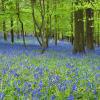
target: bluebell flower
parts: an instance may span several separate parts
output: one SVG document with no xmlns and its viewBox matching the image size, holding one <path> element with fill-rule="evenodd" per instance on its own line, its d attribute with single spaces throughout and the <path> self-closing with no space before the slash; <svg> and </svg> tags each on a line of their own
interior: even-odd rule
<svg viewBox="0 0 100 100">
<path fill-rule="evenodd" d="M 0 100 L 3 100 L 5 95 L 3 94 L 5 93 L 0 93 Z"/>
<path fill-rule="evenodd" d="M 96 80 L 97 79 L 99 78 L 100 80 L 100 74 L 98 72 L 95 76 Z"/>
<path fill-rule="evenodd" d="M 42 88 L 43 84 L 43 82 L 41 80 L 39 83 L 39 87 Z"/>
<path fill-rule="evenodd" d="M 19 73 L 18 75 L 15 70 L 11 70 L 10 73 L 14 75 L 14 77 L 19 77 Z"/>
<path fill-rule="evenodd" d="M 40 95 L 41 93 L 39 88 L 37 88 L 33 90 L 32 93 L 32 97 L 37 96 L 35 95 Z"/>
<path fill-rule="evenodd" d="M 2 70 L 2 75 L 5 75 L 7 72 L 7 70 L 5 69 Z"/>
<path fill-rule="evenodd" d="M 26 93 L 23 94 L 25 95 L 23 96 L 28 97 L 28 94 Z"/>
<path fill-rule="evenodd" d="M 30 83 L 28 83 L 28 87 L 31 87 L 33 85 Z"/>
<path fill-rule="evenodd" d="M 39 71 L 41 69 L 39 67 L 35 67 L 35 71 Z"/>
<path fill-rule="evenodd" d="M 38 74 L 34 74 L 34 78 L 37 79 L 39 78 L 39 75 Z"/>
<path fill-rule="evenodd" d="M 15 74 L 16 73 L 15 70 L 11 70 L 10 72 L 11 74 Z"/>
<path fill-rule="evenodd" d="M 54 96 L 53 94 L 51 97 L 51 100 L 55 100 L 56 98 L 55 94 Z"/>
<path fill-rule="evenodd" d="M 34 89 L 32 92 L 32 97 L 37 94 L 37 89 Z"/>
<path fill-rule="evenodd" d="M 66 90 L 67 88 L 66 84 L 62 84 L 58 85 L 58 87 L 59 91 L 63 91 L 62 92 Z"/>
<path fill-rule="evenodd" d="M 18 88 L 16 88 L 17 92 L 20 92 L 20 88 L 16 87 Z"/>
<path fill-rule="evenodd" d="M 77 85 L 75 83 L 72 87 L 72 91 L 77 91 Z"/>
<path fill-rule="evenodd" d="M 99 66 L 95 68 L 97 69 L 95 70 L 100 70 L 100 66 Z"/>
<path fill-rule="evenodd" d="M 28 86 L 28 82 L 24 82 L 24 86 L 27 87 Z"/>
<path fill-rule="evenodd" d="M 19 77 L 19 74 L 15 73 L 14 76 L 15 77 Z"/>
<path fill-rule="evenodd" d="M 43 73 L 43 70 L 41 70 L 43 69 L 39 70 L 39 73 L 42 77 Z"/>
<path fill-rule="evenodd" d="M 73 68 L 74 66 L 68 63 L 67 65 L 66 63 L 66 68 Z"/>
<path fill-rule="evenodd" d="M 69 100 L 74 100 L 74 96 L 72 95 L 71 95 L 66 99 Z"/>
<path fill-rule="evenodd" d="M 49 85 L 59 84 L 57 83 L 59 83 L 60 77 L 57 75 L 50 75 L 49 78 Z"/>
<path fill-rule="evenodd" d="M 18 80 L 18 85 L 22 83 L 20 82 L 22 81 Z"/>
<path fill-rule="evenodd" d="M 92 91 L 94 92 L 92 93 L 97 94 L 97 91 L 95 90 Z"/>
<path fill-rule="evenodd" d="M 38 83 L 36 82 L 32 83 L 35 85 Z"/>
</svg>

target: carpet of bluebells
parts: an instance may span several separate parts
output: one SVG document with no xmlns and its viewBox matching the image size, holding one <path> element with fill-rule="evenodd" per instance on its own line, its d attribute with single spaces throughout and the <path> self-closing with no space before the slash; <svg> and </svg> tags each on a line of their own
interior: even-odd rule
<svg viewBox="0 0 100 100">
<path fill-rule="evenodd" d="M 6 42 L 2 39 L 0 39 L 0 100 L 100 100 L 100 47 L 95 47 L 95 51 L 89 52 L 91 51 L 86 51 L 86 54 L 82 55 L 82 54 L 73 55 L 72 52 L 72 47 L 70 43 L 62 41 L 58 41 L 58 46 L 54 46 L 54 41 L 49 41 L 49 47 L 45 52 L 44 54 L 41 54 L 41 49 L 36 40 L 32 37 L 27 37 L 26 40 L 26 44 L 27 44 L 26 48 L 23 46 L 22 39 L 16 40 L 14 44 L 9 43 L 10 39 Z"/>
</svg>

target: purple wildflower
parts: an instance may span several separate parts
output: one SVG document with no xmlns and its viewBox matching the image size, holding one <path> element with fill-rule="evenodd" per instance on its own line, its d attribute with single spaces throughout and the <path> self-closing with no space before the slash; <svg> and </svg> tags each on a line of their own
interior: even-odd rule
<svg viewBox="0 0 100 100">
<path fill-rule="evenodd" d="M 77 85 L 75 83 L 72 87 L 72 91 L 77 91 Z"/>
<path fill-rule="evenodd" d="M 71 95 L 66 99 L 69 100 L 74 100 L 74 96 L 72 95 Z"/>
<path fill-rule="evenodd" d="M 37 79 L 39 78 L 39 75 L 38 74 L 34 74 L 34 78 Z"/>
<path fill-rule="evenodd" d="M 3 100 L 4 98 L 4 93 L 0 93 L 0 100 Z"/>
<path fill-rule="evenodd" d="M 66 63 L 66 68 L 73 68 L 74 66 L 68 63 L 67 65 Z"/>
<path fill-rule="evenodd" d="M 39 87 L 42 88 L 43 84 L 43 82 L 41 80 L 39 83 Z"/>
<path fill-rule="evenodd" d="M 54 95 L 52 95 L 51 98 L 51 100 L 55 100 L 56 96 Z"/>
</svg>

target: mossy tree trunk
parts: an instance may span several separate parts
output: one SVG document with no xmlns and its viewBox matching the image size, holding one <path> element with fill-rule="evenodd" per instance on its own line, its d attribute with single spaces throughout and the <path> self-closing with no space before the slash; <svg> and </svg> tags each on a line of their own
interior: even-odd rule
<svg viewBox="0 0 100 100">
<path fill-rule="evenodd" d="M 75 33 L 74 40 L 74 46 L 73 53 L 80 53 L 85 52 L 84 41 L 84 28 L 83 15 L 83 9 L 79 9 L 81 10 L 78 10 L 74 12 L 75 22 L 75 30 L 74 28 L 75 32 L 73 33 Z"/>
</svg>

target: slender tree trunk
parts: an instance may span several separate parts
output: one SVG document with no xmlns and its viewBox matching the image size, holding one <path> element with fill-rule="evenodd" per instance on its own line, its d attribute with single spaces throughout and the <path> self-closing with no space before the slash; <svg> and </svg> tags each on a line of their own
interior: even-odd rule
<svg viewBox="0 0 100 100">
<path fill-rule="evenodd" d="M 54 35 L 55 41 L 55 45 L 57 45 L 57 40 L 58 42 L 57 36 L 58 38 L 57 29 L 57 25 L 56 27 L 57 21 L 57 16 L 55 14 L 55 31 Z"/>
<path fill-rule="evenodd" d="M 72 13 L 71 11 L 71 31 L 72 35 L 71 36 L 70 41 L 72 44 L 73 46 L 74 36 L 74 26 L 73 28 L 74 24 L 73 26 L 74 19 L 73 21 L 74 17 L 73 19 L 74 15 L 74 11 Z M 73 7 L 73 1 L 72 4 L 72 9 L 74 10 Z"/>
<path fill-rule="evenodd" d="M 98 23 L 98 31 L 97 42 L 98 48 L 100 45 L 100 23 Z M 100 17 L 100 11 L 98 11 L 97 15 L 98 13 L 98 18 L 97 16 L 98 20 L 96 21 L 99 21 Z"/>
<path fill-rule="evenodd" d="M 21 31 L 23 39 L 24 46 L 26 46 L 25 37 L 24 32 L 24 28 L 23 23 L 19 18 L 21 25 Z"/>
<path fill-rule="evenodd" d="M 58 36 L 57 31 L 57 15 L 54 15 L 55 23 L 55 32 L 54 33 L 55 45 L 57 45 L 57 39 L 58 41 L 57 36 L 58 38 L 57 34 Z M 57 5 L 56 7 L 57 1 L 55 0 L 54 3 L 54 8 L 56 12 L 56 9 Z"/>
<path fill-rule="evenodd" d="M 49 17 L 50 21 L 50 28 L 49 33 L 50 31 L 50 37 L 52 33 L 52 15 L 50 13 Z"/>
<path fill-rule="evenodd" d="M 6 22 L 4 17 L 3 19 L 3 23 L 2 21 L 3 28 L 4 40 L 7 40 L 7 36 L 6 29 Z M 5 4 L 4 0 L 1 0 L 2 6 L 2 10 L 4 14 L 5 12 Z"/>
<path fill-rule="evenodd" d="M 46 38 L 45 24 L 47 24 L 45 23 L 45 1 L 44 0 L 41 1 L 41 0 L 39 1 L 39 4 L 40 4 L 40 14 L 41 14 L 41 21 L 43 21 L 41 22 L 41 25 L 38 24 L 37 20 L 36 20 L 36 18 L 35 18 L 35 10 L 34 9 L 36 8 L 34 6 L 35 6 L 35 1 L 31 0 L 31 7 L 32 7 L 32 17 L 33 17 L 33 22 L 34 22 L 35 29 L 38 29 L 39 32 L 39 35 L 37 34 L 36 30 L 35 31 L 36 32 L 37 39 L 41 47 L 42 47 L 42 53 L 44 53 L 45 49 L 47 48 L 47 44 L 46 43 L 48 42 L 46 41 L 48 38 Z M 40 36 L 39 35 L 40 35 Z M 40 38 L 39 38 L 40 37 Z"/>
<path fill-rule="evenodd" d="M 49 19 L 49 14 L 47 14 L 47 18 L 46 29 L 46 47 L 48 47 L 49 37 L 50 31 L 49 28 L 50 30 L 49 25 L 50 20 L 49 22 L 50 17 Z M 49 1 L 47 1 L 47 12 L 49 12 Z"/>
<path fill-rule="evenodd" d="M 19 1 L 16 1 L 16 6 L 17 12 L 17 16 L 21 25 L 21 32 L 23 39 L 24 46 L 26 47 L 25 39 L 24 28 L 23 22 L 20 17 L 19 5 Z"/>
<path fill-rule="evenodd" d="M 86 8 L 86 45 L 87 49 L 93 50 L 94 48 L 94 41 L 92 40 L 94 40 L 93 36 L 94 32 L 94 12 L 92 8 L 88 8 L 87 10 Z"/>
<path fill-rule="evenodd" d="M 81 10 L 78 10 L 74 12 L 75 22 L 75 31 L 74 42 L 74 46 L 73 53 L 80 53 L 85 52 L 84 41 L 84 28 L 83 15 L 83 9 L 79 9 Z"/>
<path fill-rule="evenodd" d="M 41 32 L 40 29 L 41 30 L 36 20 L 35 15 L 35 9 L 34 11 L 35 7 L 34 9 L 35 3 L 37 1 L 30 0 L 31 2 L 32 14 L 33 21 L 34 23 L 34 27 L 35 35 L 38 41 L 40 46 L 42 47 L 42 42 L 40 38 L 40 34 L 42 33 L 40 33 Z M 39 35 L 36 29 L 38 29 L 39 30 Z"/>
<path fill-rule="evenodd" d="M 14 43 L 14 35 L 13 24 L 13 17 L 11 15 L 11 42 Z"/>
<path fill-rule="evenodd" d="M 6 23 L 4 19 L 3 22 L 3 30 L 4 36 L 4 40 L 7 40 L 7 36 L 6 29 Z"/>
<path fill-rule="evenodd" d="M 17 17 L 17 38 L 19 39 L 20 38 L 19 27 L 18 28 L 19 24 L 19 19 Z"/>
</svg>

